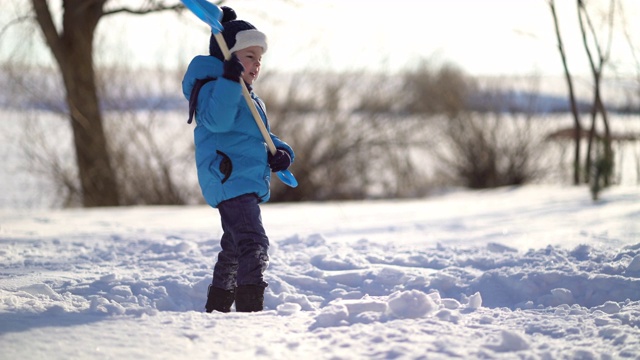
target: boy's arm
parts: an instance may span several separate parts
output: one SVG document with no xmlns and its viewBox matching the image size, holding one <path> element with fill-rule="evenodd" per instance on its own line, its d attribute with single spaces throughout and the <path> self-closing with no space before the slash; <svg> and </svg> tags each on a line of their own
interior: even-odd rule
<svg viewBox="0 0 640 360">
<path fill-rule="evenodd" d="M 204 86 L 198 99 L 198 123 L 204 125 L 210 132 L 227 132 L 233 129 L 236 116 L 239 109 L 240 102 L 243 101 L 241 84 L 237 82 L 221 77 L 214 81 L 210 82 Z"/>
</svg>

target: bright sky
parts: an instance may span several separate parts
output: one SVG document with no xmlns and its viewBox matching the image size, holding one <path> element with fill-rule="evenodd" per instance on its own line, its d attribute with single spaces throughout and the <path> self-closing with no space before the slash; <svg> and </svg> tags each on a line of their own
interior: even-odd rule
<svg viewBox="0 0 640 360">
<path fill-rule="evenodd" d="M 263 66 L 281 71 L 294 71 L 304 69 L 393 71 L 417 64 L 421 59 L 455 63 L 469 73 L 479 75 L 501 75 L 562 74 L 562 65 L 557 49 L 551 14 L 546 0 L 398 0 L 392 1 L 364 0 L 229 0 L 224 3 L 234 8 L 240 19 L 247 20 L 267 34 L 271 45 Z M 182 16 L 170 14 L 139 16 L 117 15 L 101 21 L 97 44 L 102 62 L 126 62 L 138 65 L 158 65 L 166 67 L 183 67 L 194 55 L 208 52 L 209 27 L 186 11 Z M 588 66 L 576 19 L 575 1 L 556 0 L 572 72 L 588 73 Z M 618 67 L 633 75 L 637 67 L 628 43 L 621 34 L 622 20 L 618 17 L 618 35 L 614 38 L 613 57 Z M 636 54 L 640 55 L 640 0 L 622 0 L 627 28 L 635 44 Z M 609 0 L 591 0 L 598 2 L 607 4 Z"/>
</svg>

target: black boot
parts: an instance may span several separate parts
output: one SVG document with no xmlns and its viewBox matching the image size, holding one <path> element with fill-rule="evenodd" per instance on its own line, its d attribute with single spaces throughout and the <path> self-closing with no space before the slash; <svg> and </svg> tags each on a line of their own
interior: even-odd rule
<svg viewBox="0 0 640 360">
<path fill-rule="evenodd" d="M 255 285 L 243 285 L 237 287 L 236 292 L 235 298 L 236 304 L 236 312 L 255 312 L 263 310 L 264 302 L 264 292 L 265 288 L 263 286 Z"/>
<path fill-rule="evenodd" d="M 235 290 L 225 290 L 209 285 L 207 302 L 205 306 L 206 312 L 210 313 L 215 310 L 221 312 L 226 313 L 230 312 L 231 307 L 235 299 Z"/>
</svg>

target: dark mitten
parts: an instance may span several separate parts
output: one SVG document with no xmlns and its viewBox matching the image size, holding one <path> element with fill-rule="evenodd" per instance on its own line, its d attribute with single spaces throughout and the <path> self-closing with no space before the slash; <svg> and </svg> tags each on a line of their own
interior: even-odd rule
<svg viewBox="0 0 640 360">
<path fill-rule="evenodd" d="M 233 54 L 230 60 L 224 60 L 223 69 L 223 77 L 231 81 L 240 82 L 240 78 L 245 69 L 235 54 Z"/>
<path fill-rule="evenodd" d="M 286 150 L 281 149 L 277 149 L 275 155 L 272 155 L 269 151 L 268 158 L 268 163 L 273 173 L 274 172 L 278 172 L 287 169 L 291 164 L 291 158 L 289 154 Z"/>
</svg>

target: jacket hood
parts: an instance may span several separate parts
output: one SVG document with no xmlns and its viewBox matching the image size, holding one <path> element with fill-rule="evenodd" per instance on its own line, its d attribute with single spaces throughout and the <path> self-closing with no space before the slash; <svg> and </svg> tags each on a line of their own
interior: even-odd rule
<svg viewBox="0 0 640 360">
<path fill-rule="evenodd" d="M 223 62 L 215 57 L 211 56 L 199 55 L 194 58 L 189 65 L 182 81 L 182 88 L 184 96 L 189 101 L 191 93 L 197 79 L 214 78 L 222 77 L 223 72 Z"/>
</svg>

